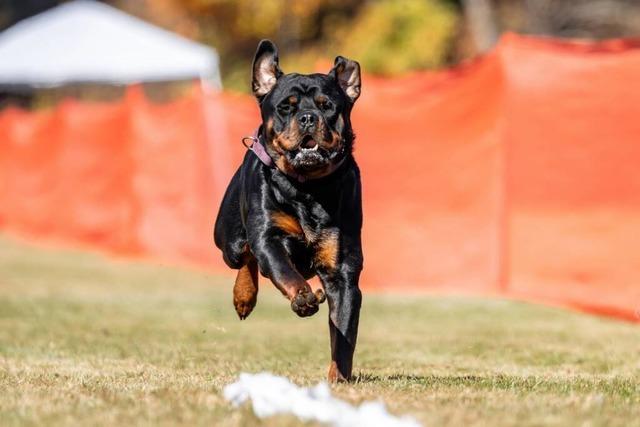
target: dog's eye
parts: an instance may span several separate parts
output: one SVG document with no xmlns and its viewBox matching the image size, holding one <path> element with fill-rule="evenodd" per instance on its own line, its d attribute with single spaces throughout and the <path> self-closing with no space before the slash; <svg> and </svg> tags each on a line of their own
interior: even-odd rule
<svg viewBox="0 0 640 427">
<path fill-rule="evenodd" d="M 332 102 L 328 100 L 324 100 L 319 103 L 319 108 L 324 111 L 329 111 L 333 109 L 333 104 Z"/>
<path fill-rule="evenodd" d="M 291 104 L 287 102 L 283 102 L 278 106 L 278 110 L 281 114 L 286 115 L 287 115 L 293 112 L 294 106 Z"/>
</svg>

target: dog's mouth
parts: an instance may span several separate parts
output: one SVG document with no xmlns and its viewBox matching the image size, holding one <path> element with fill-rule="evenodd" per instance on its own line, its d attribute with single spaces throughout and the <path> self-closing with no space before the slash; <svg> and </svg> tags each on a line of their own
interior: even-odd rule
<svg viewBox="0 0 640 427">
<path fill-rule="evenodd" d="M 294 168 L 303 171 L 310 171 L 324 167 L 328 165 L 331 159 L 330 153 L 325 149 L 313 134 L 308 134 L 303 136 L 297 148 L 288 152 L 287 155 L 289 161 Z"/>
<path fill-rule="evenodd" d="M 299 146 L 299 148 L 302 152 L 313 151 L 317 151 L 319 147 L 319 144 L 311 134 L 308 134 L 303 137 L 301 142 Z"/>
<path fill-rule="evenodd" d="M 334 170 L 334 165 L 338 164 L 344 155 L 344 145 L 337 141 L 336 132 L 328 132 L 322 129 L 317 129 L 313 132 L 305 132 L 301 134 L 294 139 L 285 134 L 278 138 L 274 138 L 274 142 L 275 152 L 281 157 L 282 167 L 303 176 L 310 177 L 319 177 L 324 176 Z"/>
</svg>

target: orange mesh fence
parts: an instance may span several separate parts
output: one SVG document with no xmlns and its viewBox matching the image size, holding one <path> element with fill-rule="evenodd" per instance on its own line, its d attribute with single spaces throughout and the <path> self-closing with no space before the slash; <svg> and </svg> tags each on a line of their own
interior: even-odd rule
<svg viewBox="0 0 640 427">
<path fill-rule="evenodd" d="M 511 36 L 503 40 L 500 52 L 505 72 L 504 138 L 508 161 L 509 259 L 510 276 L 509 292 L 514 295 L 571 305 L 608 314 L 637 318 L 635 310 L 640 309 L 640 132 L 640 86 L 637 81 L 640 70 L 640 43 L 615 41 L 592 45 L 566 44 Z"/>
<path fill-rule="evenodd" d="M 640 154 L 640 86 L 634 83 L 640 73 L 640 45 L 625 40 L 593 44 L 566 43 L 507 35 L 493 53 L 456 70 L 434 73 L 417 73 L 394 79 L 365 77 L 363 95 L 354 111 L 356 157 L 362 169 L 365 217 L 363 236 L 365 255 L 363 289 L 497 294 L 553 303 L 633 319 L 640 304 Z M 255 101 L 248 96 L 198 91 L 171 103 L 157 105 L 146 100 L 139 88 L 131 87 L 122 103 L 104 105 L 66 101 L 51 111 L 33 112 L 9 109 L 0 112 L 0 228 L 33 238 L 88 244 L 119 253 L 224 267 L 212 241 L 212 230 L 219 201 L 244 152 L 240 138 L 253 132 L 260 119 Z"/>
<path fill-rule="evenodd" d="M 498 62 L 492 57 L 455 72 L 431 75 L 419 74 L 396 80 L 365 79 L 362 97 L 354 110 L 354 125 L 356 132 L 356 157 L 362 170 L 365 219 L 363 239 L 365 254 L 363 281 L 367 286 L 392 290 L 412 289 L 426 287 L 432 290 L 483 291 L 496 285 L 499 261 L 499 229 L 501 178 L 500 161 L 501 152 L 499 128 L 501 71 Z"/>
</svg>

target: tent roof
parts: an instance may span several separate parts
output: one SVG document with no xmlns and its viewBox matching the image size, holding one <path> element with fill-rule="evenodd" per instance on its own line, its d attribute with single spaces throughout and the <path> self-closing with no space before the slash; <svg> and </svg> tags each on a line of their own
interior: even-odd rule
<svg viewBox="0 0 640 427">
<path fill-rule="evenodd" d="M 89 0 L 78 0 L 59 6 L 20 22 L 0 34 L 0 85 L 58 86 L 63 84 L 88 82 L 97 83 L 128 84 L 137 82 L 177 80 L 195 78 L 208 79 L 216 85 L 220 84 L 218 56 L 215 50 L 159 28 L 104 4 Z"/>
</svg>

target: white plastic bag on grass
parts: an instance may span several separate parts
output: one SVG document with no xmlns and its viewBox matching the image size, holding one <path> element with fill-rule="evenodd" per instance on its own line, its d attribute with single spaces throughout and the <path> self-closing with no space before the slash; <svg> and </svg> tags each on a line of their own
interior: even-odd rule
<svg viewBox="0 0 640 427">
<path fill-rule="evenodd" d="M 228 385 L 224 389 L 224 397 L 237 407 L 247 401 L 251 401 L 254 413 L 260 418 L 265 418 L 279 414 L 291 414 L 304 421 L 316 421 L 329 424 L 336 427 L 358 427 L 362 426 L 379 427 L 419 427 L 419 423 L 411 417 L 406 416 L 399 418 L 388 413 L 383 402 L 364 402 L 360 406 L 355 407 L 346 402 L 331 396 L 329 386 L 325 383 L 321 383 L 313 387 L 305 388 L 297 386 L 285 378 L 266 373 L 253 374 L 241 373 L 238 381 Z"/>
</svg>

